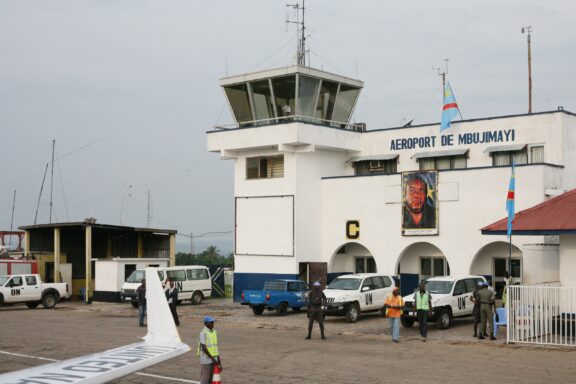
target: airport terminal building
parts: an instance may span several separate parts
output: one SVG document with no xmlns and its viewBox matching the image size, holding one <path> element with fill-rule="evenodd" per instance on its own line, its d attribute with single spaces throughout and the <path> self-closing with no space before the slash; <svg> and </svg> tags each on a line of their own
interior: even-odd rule
<svg viewBox="0 0 576 384">
<path fill-rule="evenodd" d="M 234 161 L 235 235 L 235 298 L 246 288 L 261 288 L 263 280 L 271 278 L 296 278 L 326 282 L 343 273 L 377 272 L 399 276 L 402 293 L 410 293 L 420 280 L 432 276 L 452 274 L 480 274 L 500 285 L 508 268 L 509 244 L 506 236 L 486 236 L 481 234 L 481 228 L 506 216 L 506 199 L 513 161 L 515 165 L 516 211 L 528 208 L 576 187 L 576 115 L 562 109 L 522 115 L 501 116 L 453 122 L 452 127 L 440 132 L 440 124 L 434 124 L 369 130 L 362 124 L 350 124 L 350 118 L 363 85 L 361 81 L 302 66 L 292 66 L 226 78 L 220 81 L 236 121 L 236 125 L 207 132 L 208 150 Z M 559 280 L 559 248 L 557 235 L 512 237 L 512 274 L 514 282 L 528 284 Z"/>
</svg>

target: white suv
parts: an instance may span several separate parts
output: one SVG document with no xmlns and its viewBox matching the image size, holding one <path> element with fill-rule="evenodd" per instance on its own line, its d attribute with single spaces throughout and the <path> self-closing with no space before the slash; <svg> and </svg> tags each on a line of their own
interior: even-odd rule
<svg viewBox="0 0 576 384">
<path fill-rule="evenodd" d="M 429 315 L 429 321 L 436 321 L 438 329 L 447 329 L 452 323 L 454 318 L 459 318 L 472 316 L 474 304 L 471 300 L 473 292 L 478 285 L 478 282 L 486 282 L 484 276 L 466 275 L 464 276 L 444 276 L 434 277 L 426 280 L 426 290 L 432 295 L 432 310 Z M 404 297 L 405 309 L 400 321 L 404 327 L 412 327 L 417 318 L 416 309 L 414 305 L 414 293 Z"/>
<path fill-rule="evenodd" d="M 361 312 L 375 312 L 380 311 L 383 317 L 385 315 L 384 302 L 387 295 L 391 293 L 395 286 L 395 282 L 392 276 L 373 273 L 367 273 L 363 274 L 350 274 L 340 276 L 333 280 L 324 291 L 327 301 L 326 315 L 331 316 L 345 316 L 346 322 L 357 322 Z"/>
</svg>

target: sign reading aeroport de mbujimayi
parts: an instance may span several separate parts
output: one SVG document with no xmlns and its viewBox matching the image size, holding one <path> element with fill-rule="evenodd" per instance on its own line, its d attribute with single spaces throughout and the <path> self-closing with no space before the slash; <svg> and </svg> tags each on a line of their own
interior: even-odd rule
<svg viewBox="0 0 576 384">
<path fill-rule="evenodd" d="M 513 142 L 515 139 L 515 129 L 504 130 L 477 132 L 442 135 L 439 136 L 435 135 L 405 138 L 392 139 L 390 143 L 390 150 L 399 150 L 425 148 L 446 147 L 456 145 L 485 144 L 490 143 Z"/>
</svg>

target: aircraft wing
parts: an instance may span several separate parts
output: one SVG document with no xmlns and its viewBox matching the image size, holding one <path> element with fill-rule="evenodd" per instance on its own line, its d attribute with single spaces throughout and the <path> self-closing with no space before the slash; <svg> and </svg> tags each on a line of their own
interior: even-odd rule
<svg viewBox="0 0 576 384">
<path fill-rule="evenodd" d="M 44 365 L 0 375 L 0 383 L 7 384 L 46 384 L 69 383 L 95 384 L 108 382 L 183 354 L 190 350 L 189 346 L 182 342 L 172 317 L 156 270 L 152 268 L 146 268 L 147 290 L 147 308 L 148 332 L 143 342 L 133 344 L 98 353 L 83 356 L 55 363 Z"/>
</svg>

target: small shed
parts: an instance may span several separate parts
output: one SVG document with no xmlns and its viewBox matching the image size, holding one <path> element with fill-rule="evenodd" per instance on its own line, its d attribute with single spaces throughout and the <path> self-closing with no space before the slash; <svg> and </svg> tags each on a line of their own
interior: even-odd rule
<svg viewBox="0 0 576 384">
<path fill-rule="evenodd" d="M 157 259 L 165 260 L 165 265 L 171 266 L 175 265 L 175 242 L 176 230 L 122 226 L 96 223 L 96 219 L 88 218 L 82 222 L 73 222 L 42 224 L 23 226 L 18 229 L 25 230 L 24 245 L 24 251 L 25 257 L 38 260 L 38 271 L 44 281 L 49 282 L 61 282 L 63 278 L 63 265 L 68 263 L 71 267 L 71 274 L 72 294 L 78 296 L 82 295 L 87 302 L 94 300 L 95 282 L 97 278 L 95 264 L 97 260 L 120 259 L 141 259 L 143 264 L 158 264 Z"/>
<path fill-rule="evenodd" d="M 100 259 L 95 261 L 95 287 L 93 299 L 96 301 L 117 302 L 121 301 L 120 293 L 123 284 L 133 271 L 149 267 L 167 267 L 169 260 L 165 258 L 123 258 L 118 257 L 107 259 Z"/>
</svg>

